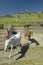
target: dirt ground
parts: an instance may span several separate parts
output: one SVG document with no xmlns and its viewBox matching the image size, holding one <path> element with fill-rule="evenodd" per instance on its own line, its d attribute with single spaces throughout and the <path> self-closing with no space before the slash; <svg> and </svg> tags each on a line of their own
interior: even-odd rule
<svg viewBox="0 0 43 65">
<path fill-rule="evenodd" d="M 23 33 L 23 29 L 21 28 L 20 30 L 18 27 L 17 32 L 19 32 L 20 31 L 22 35 L 21 42 L 22 45 L 29 43 L 29 46 L 32 47 L 39 45 L 39 46 L 43 46 L 43 34 L 41 33 L 34 33 L 33 31 L 33 35 L 31 41 L 29 41 L 27 37 L 26 40 Z M 1 49 L 2 47 L 2 45 L 0 45 L 0 64 L 5 63 L 9 63 L 14 60 L 16 59 L 13 59 L 17 57 L 15 56 L 10 59 L 8 58 L 9 52 L 3 52 L 5 51 Z M 16 51 L 16 49 L 15 49 L 12 51 L 12 55 L 14 55 Z M 4 49 L 4 44 L 3 47 Z M 20 54 L 19 53 L 19 55 L 20 55 Z"/>
</svg>

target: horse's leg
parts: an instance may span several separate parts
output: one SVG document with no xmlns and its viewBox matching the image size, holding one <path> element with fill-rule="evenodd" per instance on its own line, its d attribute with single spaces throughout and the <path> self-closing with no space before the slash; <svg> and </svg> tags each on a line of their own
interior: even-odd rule
<svg viewBox="0 0 43 65">
<path fill-rule="evenodd" d="M 33 37 L 33 31 L 31 34 L 31 40 Z"/>
<path fill-rule="evenodd" d="M 30 38 L 31 38 L 29 34 L 28 36 L 28 40 L 29 46 L 31 43 Z"/>
<path fill-rule="evenodd" d="M 11 48 L 9 56 L 10 59 L 12 55 L 12 53 L 13 45 L 11 43 Z"/>
<path fill-rule="evenodd" d="M 21 50 L 22 46 L 21 42 L 19 45 L 19 49 Z"/>
<path fill-rule="evenodd" d="M 24 36 L 26 40 L 26 35 L 24 35 Z"/>
<path fill-rule="evenodd" d="M 20 45 L 19 43 L 16 47 L 17 53 L 21 52 L 20 51 Z"/>
<path fill-rule="evenodd" d="M 18 48 L 18 44 L 16 47 L 17 53 L 19 52 Z"/>
</svg>

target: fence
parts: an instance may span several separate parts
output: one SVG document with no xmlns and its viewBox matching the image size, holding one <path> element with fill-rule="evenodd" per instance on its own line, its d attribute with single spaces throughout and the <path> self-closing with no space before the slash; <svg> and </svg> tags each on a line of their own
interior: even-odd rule
<svg viewBox="0 0 43 65">
<path fill-rule="evenodd" d="M 4 31 L 6 30 L 0 30 L 0 50 L 3 49 L 4 49 Z"/>
<path fill-rule="evenodd" d="M 4 29 L 4 24 L 0 24 L 0 29 Z"/>
</svg>

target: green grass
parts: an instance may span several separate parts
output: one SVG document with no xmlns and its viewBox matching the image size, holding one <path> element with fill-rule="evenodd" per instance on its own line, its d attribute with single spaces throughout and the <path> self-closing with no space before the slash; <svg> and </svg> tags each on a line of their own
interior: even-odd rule
<svg viewBox="0 0 43 65">
<path fill-rule="evenodd" d="M 43 46 L 38 46 L 36 47 L 30 47 L 27 51 L 24 57 L 20 58 L 19 60 L 15 60 L 9 64 L 8 63 L 4 63 L 4 65 L 43 65 Z M 3 64 L 2 63 L 2 65 L 3 65 Z"/>
<path fill-rule="evenodd" d="M 39 13 L 32 13 L 30 14 L 28 13 L 16 14 L 12 16 L 14 17 L 10 18 L 4 17 L 0 18 L 0 23 L 4 23 L 5 25 L 8 24 L 6 25 L 10 24 L 9 25 L 11 24 L 18 25 L 31 23 L 36 23 L 43 22 L 43 13 L 37 12 Z M 16 21 L 17 19 L 17 23 Z"/>
<path fill-rule="evenodd" d="M 10 64 L 21 65 L 43 65 L 43 47 L 34 47 L 32 48 L 31 48 L 26 52 L 25 57 L 24 56 L 21 60 L 20 58 L 19 60 L 14 62 L 14 61 Z"/>
</svg>

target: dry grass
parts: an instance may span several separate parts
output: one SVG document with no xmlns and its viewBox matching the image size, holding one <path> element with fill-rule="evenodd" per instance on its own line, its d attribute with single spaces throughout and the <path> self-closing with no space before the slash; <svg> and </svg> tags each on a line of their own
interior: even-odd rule
<svg viewBox="0 0 43 65">
<path fill-rule="evenodd" d="M 4 65 L 2 64 L 7 65 L 43 65 L 43 47 L 39 46 L 35 47 L 32 47 L 28 48 L 24 55 L 25 56 L 20 57 L 20 55 L 19 54 L 15 56 L 12 57 L 14 58 L 8 59 L 8 58 L 4 56 L 3 58 L 2 56 L 2 60 L 0 57 L 0 65 Z M 19 59 L 17 60 L 14 59 L 16 58 L 19 57 Z M 5 62 L 3 62 L 1 64 L 1 60 Z M 6 62 L 7 59 L 8 62 Z M 3 52 L 2 51 L 2 53 L 3 53 Z M 5 54 L 5 53 L 4 52 L 4 54 Z"/>
<path fill-rule="evenodd" d="M 43 65 L 43 34 L 40 33 L 33 33 L 33 39 L 34 39 L 34 42 L 32 44 L 28 45 L 29 42 L 29 40 L 25 39 L 24 37 L 22 37 L 21 42 L 23 47 L 22 47 L 21 53 L 18 54 L 14 53 L 16 52 L 16 49 L 13 49 L 12 54 L 13 55 L 12 58 L 11 58 L 10 59 L 8 58 L 9 52 L 4 52 L 4 50 L 2 50 L 0 51 L 0 65 Z M 23 33 L 23 29 L 22 28 L 20 29 L 18 28 L 18 31 L 21 31 Z M 40 44 L 39 46 L 36 46 L 37 42 Z M 2 33 L 0 33 L 0 34 L 3 34 L 3 32 L 1 31 Z M 0 39 L 0 40 L 4 40 L 4 39 Z M 1 49 L 3 46 L 0 47 Z M 36 42 L 36 41 L 38 41 Z M 16 59 L 18 59 L 16 60 Z M 21 29 L 22 29 L 22 30 Z M 23 35 L 23 34 L 22 34 Z M 1 37 L 1 36 L 0 36 Z"/>
</svg>

